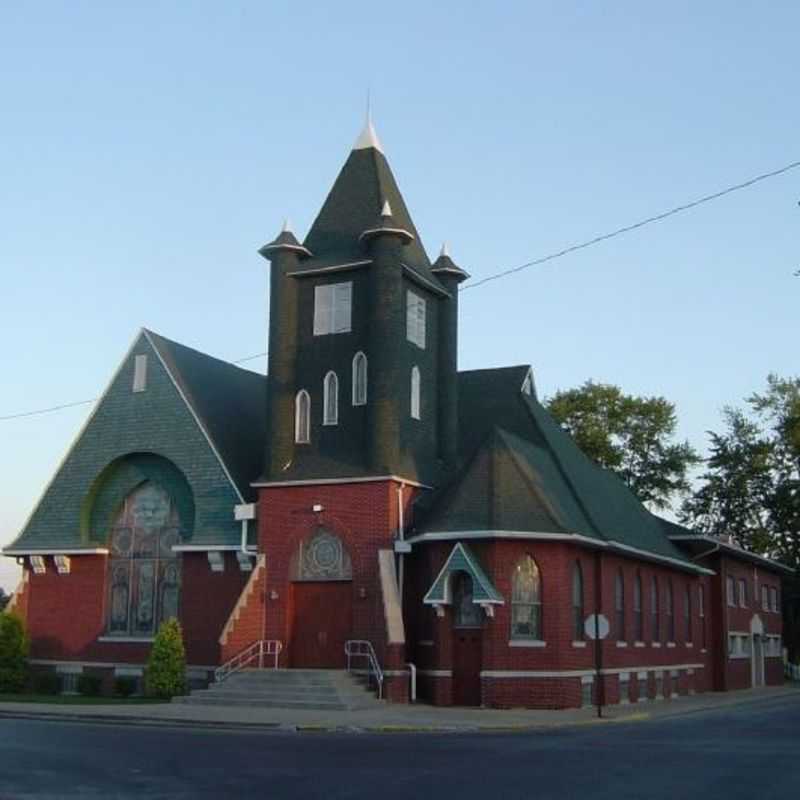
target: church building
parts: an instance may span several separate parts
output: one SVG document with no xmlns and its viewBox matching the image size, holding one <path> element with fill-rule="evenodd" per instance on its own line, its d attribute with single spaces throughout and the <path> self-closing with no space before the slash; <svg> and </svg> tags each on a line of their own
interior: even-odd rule
<svg viewBox="0 0 800 800">
<path fill-rule="evenodd" d="M 566 709 L 593 702 L 634 703 L 711 690 L 734 689 L 782 682 L 780 589 L 785 566 L 652 515 L 615 475 L 593 464 L 541 405 L 529 365 L 458 372 L 458 286 L 470 276 L 446 251 L 430 261 L 371 123 L 366 124 L 303 242 L 286 227 L 259 251 L 270 278 L 267 376 L 218 360 L 146 329 L 140 332 L 16 540 L 2 551 L 22 565 L 23 579 L 12 601 L 30 633 L 32 664 L 61 673 L 67 686 L 86 671 L 112 683 L 114 676 L 140 676 L 160 622 L 175 616 L 182 624 L 191 679 L 209 682 L 232 666 L 343 669 L 355 659 L 380 674 L 385 699 L 408 703 L 413 685 L 419 699 L 435 704 Z"/>
</svg>

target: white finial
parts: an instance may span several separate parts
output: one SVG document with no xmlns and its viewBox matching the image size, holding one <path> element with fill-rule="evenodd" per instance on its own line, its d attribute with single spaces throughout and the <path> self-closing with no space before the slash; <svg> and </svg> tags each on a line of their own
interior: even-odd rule
<svg viewBox="0 0 800 800">
<path fill-rule="evenodd" d="M 381 144 L 378 138 L 369 113 L 368 115 L 365 126 L 354 145 L 353 150 L 373 148 L 382 153 L 383 151 Z"/>
<path fill-rule="evenodd" d="M 392 212 L 391 207 L 388 201 L 389 200 L 385 200 L 381 212 L 381 216 L 386 217 L 392 217 Z"/>
<path fill-rule="evenodd" d="M 290 220 L 287 216 L 284 221 L 283 226 L 281 230 L 281 233 L 288 233 L 292 232 Z"/>
<path fill-rule="evenodd" d="M 449 257 L 450 253 L 449 255 L 448 243 L 445 241 L 442 246 L 441 251 L 439 255 L 439 257 Z"/>
</svg>

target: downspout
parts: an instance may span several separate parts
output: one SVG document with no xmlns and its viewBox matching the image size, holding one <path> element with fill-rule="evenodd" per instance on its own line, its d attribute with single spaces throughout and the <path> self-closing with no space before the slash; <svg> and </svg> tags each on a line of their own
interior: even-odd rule
<svg viewBox="0 0 800 800">
<path fill-rule="evenodd" d="M 398 537 L 400 541 L 404 541 L 404 514 L 403 497 L 404 483 L 400 482 L 397 488 L 398 512 Z M 398 584 L 401 613 L 403 606 L 404 580 L 404 554 L 400 552 L 398 563 Z"/>
<path fill-rule="evenodd" d="M 602 709 L 605 702 L 605 687 L 602 673 L 603 663 L 603 641 L 600 637 L 599 622 L 602 606 L 602 573 L 601 552 L 598 548 L 595 552 L 595 573 L 594 577 L 595 599 L 594 631 L 595 656 L 597 684 L 596 691 L 597 713 L 598 718 L 602 717 Z"/>
</svg>

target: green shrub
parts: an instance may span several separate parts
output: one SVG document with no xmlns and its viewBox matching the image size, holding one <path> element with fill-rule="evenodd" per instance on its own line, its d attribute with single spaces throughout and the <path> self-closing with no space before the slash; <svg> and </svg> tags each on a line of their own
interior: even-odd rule
<svg viewBox="0 0 800 800">
<path fill-rule="evenodd" d="M 137 689 L 137 680 L 132 677 L 126 677 L 124 676 L 116 678 L 114 685 L 114 691 L 115 695 L 125 698 L 129 697 L 135 693 Z"/>
<path fill-rule="evenodd" d="M 99 676 L 88 674 L 81 674 L 77 680 L 77 689 L 79 693 L 84 696 L 94 697 L 100 694 L 102 686 L 102 680 Z"/>
<path fill-rule="evenodd" d="M 162 623 L 154 640 L 152 648 L 145 673 L 145 692 L 150 696 L 166 699 L 186 693 L 186 660 L 181 628 L 177 619 L 172 618 Z"/>
<path fill-rule="evenodd" d="M 58 695 L 62 690 L 62 676 L 53 671 L 34 673 L 33 680 L 33 689 L 36 694 L 49 695 Z"/>
<path fill-rule="evenodd" d="M 24 689 L 27 677 L 27 656 L 29 643 L 22 621 L 16 614 L 1 612 L 0 617 L 0 692 L 19 692 Z"/>
</svg>

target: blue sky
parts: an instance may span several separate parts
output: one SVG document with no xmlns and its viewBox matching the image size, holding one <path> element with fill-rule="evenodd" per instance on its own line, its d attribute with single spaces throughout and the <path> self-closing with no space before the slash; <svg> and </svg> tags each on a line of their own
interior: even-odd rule
<svg viewBox="0 0 800 800">
<path fill-rule="evenodd" d="M 519 264 L 800 158 L 798 102 L 800 6 L 795 3 L 430 3 L 54 3 L 5 1 L 0 9 L 0 274 L 0 348 L 3 370 L 0 416 L 98 396 L 141 325 L 219 357 L 237 359 L 266 349 L 266 265 L 255 250 L 274 235 L 287 214 L 303 237 L 360 129 L 369 86 L 376 127 L 426 247 L 434 254 L 446 238 L 455 260 L 477 278 Z M 702 448 L 705 430 L 719 425 L 719 409 L 762 386 L 769 371 L 796 376 L 800 253 L 800 169 L 704 207 L 462 295 L 460 367 L 532 363 L 541 395 L 591 379 L 617 383 L 630 393 L 663 394 L 678 405 L 681 435 Z M 0 545 L 13 539 L 90 410 L 84 406 L 48 415 L 0 422 Z M 14 588 L 14 562 L 2 560 L 0 586 Z"/>
</svg>

